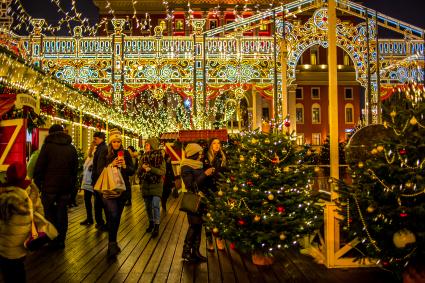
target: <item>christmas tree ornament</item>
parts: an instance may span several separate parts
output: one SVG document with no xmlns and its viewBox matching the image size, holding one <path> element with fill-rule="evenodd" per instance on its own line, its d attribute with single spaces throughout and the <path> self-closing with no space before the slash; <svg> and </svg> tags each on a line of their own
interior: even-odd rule
<svg viewBox="0 0 425 283">
<path fill-rule="evenodd" d="M 288 166 L 287 166 L 283 168 L 284 173 L 285 172 L 289 172 L 290 171 L 290 167 Z"/>
<path fill-rule="evenodd" d="M 218 235 L 219 231 L 219 229 L 215 227 L 216 228 L 213 228 L 212 232 L 214 235 Z"/>
<path fill-rule="evenodd" d="M 238 191 L 238 187 L 236 185 L 233 187 L 233 191 L 236 192 Z"/>
<path fill-rule="evenodd" d="M 405 155 L 407 152 L 408 151 L 404 148 L 403 148 L 399 150 L 399 154 L 401 155 Z"/>
<path fill-rule="evenodd" d="M 252 144 L 254 144 L 258 143 L 258 140 L 254 138 L 252 138 L 251 141 Z"/>
<path fill-rule="evenodd" d="M 405 183 L 405 187 L 409 189 L 410 189 L 415 185 L 411 182 L 409 181 Z"/>
<path fill-rule="evenodd" d="M 394 118 L 395 118 L 395 117 L 397 114 L 395 110 L 393 110 L 390 114 L 391 117 Z"/>
<path fill-rule="evenodd" d="M 224 195 L 223 190 L 222 192 L 221 190 L 217 192 L 218 196 L 220 196 L 220 197 Z"/>
<path fill-rule="evenodd" d="M 229 248 L 230 246 L 230 249 L 234 250 L 236 246 L 235 245 L 234 243 L 230 243 Z"/>
<path fill-rule="evenodd" d="M 267 200 L 263 200 L 262 203 L 263 206 L 268 204 L 268 201 Z"/>
<path fill-rule="evenodd" d="M 374 212 L 376 208 L 372 205 L 371 205 L 367 208 L 367 212 L 369 213 L 373 213 Z"/>
<path fill-rule="evenodd" d="M 264 141 L 265 144 L 270 144 L 270 139 L 268 138 L 267 137 Z"/>
<path fill-rule="evenodd" d="M 387 129 L 388 127 L 388 124 L 385 120 L 383 124 L 385 126 L 383 127 Z"/>
<path fill-rule="evenodd" d="M 242 155 L 240 155 L 239 160 L 243 162 L 245 159 L 246 158 Z"/>
<path fill-rule="evenodd" d="M 262 218 L 258 215 L 257 214 L 254 218 L 254 222 L 259 222 L 261 219 Z"/>
<path fill-rule="evenodd" d="M 315 173 L 319 173 L 320 171 L 320 167 L 319 166 L 315 166 L 314 169 L 314 170 Z"/>
<path fill-rule="evenodd" d="M 243 219 L 239 219 L 238 221 L 238 225 L 242 226 L 246 224 L 245 220 Z"/>
<path fill-rule="evenodd" d="M 364 163 L 360 161 L 358 164 L 359 169 L 360 168 L 363 168 L 364 167 Z"/>
<path fill-rule="evenodd" d="M 285 121 L 284 126 L 288 128 L 289 126 L 290 128 L 290 122 L 289 121 Z"/>
<path fill-rule="evenodd" d="M 274 200 L 274 195 L 270 193 L 267 197 L 269 201 L 270 199 L 270 201 Z"/>
<path fill-rule="evenodd" d="M 254 163 L 257 161 L 257 160 L 256 156 L 252 156 L 254 157 L 251 157 L 251 162 Z"/>
<path fill-rule="evenodd" d="M 416 125 L 418 123 L 417 119 L 413 116 L 410 120 L 409 123 L 412 125 Z"/>
<path fill-rule="evenodd" d="M 385 148 L 381 145 L 379 145 L 378 147 L 377 145 L 377 150 L 378 152 L 382 152 L 384 149 Z"/>
<path fill-rule="evenodd" d="M 283 233 L 282 232 L 279 236 L 280 240 L 282 240 L 282 241 L 286 239 L 286 235 Z"/>
<path fill-rule="evenodd" d="M 211 218 L 211 213 L 208 213 L 206 214 L 208 218 Z"/>
<path fill-rule="evenodd" d="M 276 208 L 279 213 L 283 213 L 285 210 L 284 206 L 280 205 L 276 206 Z"/>
<path fill-rule="evenodd" d="M 378 150 L 374 148 L 373 150 L 372 148 L 371 154 L 376 155 L 378 152 Z"/>
<path fill-rule="evenodd" d="M 400 249 L 405 248 L 407 245 L 412 244 L 416 242 L 416 239 L 415 234 L 410 231 L 406 229 L 404 229 L 394 233 L 393 238 L 393 242 L 395 246 L 396 247 Z"/>
<path fill-rule="evenodd" d="M 307 156 L 311 156 L 312 155 L 312 151 L 311 150 L 307 150 L 306 154 Z"/>
<path fill-rule="evenodd" d="M 402 218 L 404 218 L 408 216 L 408 214 L 407 213 L 403 211 L 404 212 L 402 212 L 398 215 Z"/>
<path fill-rule="evenodd" d="M 254 178 L 258 179 L 259 178 L 259 174 L 255 173 L 253 175 Z"/>
<path fill-rule="evenodd" d="M 252 187 L 253 186 L 253 182 L 251 181 L 247 181 L 246 183 L 247 185 Z"/>
</svg>

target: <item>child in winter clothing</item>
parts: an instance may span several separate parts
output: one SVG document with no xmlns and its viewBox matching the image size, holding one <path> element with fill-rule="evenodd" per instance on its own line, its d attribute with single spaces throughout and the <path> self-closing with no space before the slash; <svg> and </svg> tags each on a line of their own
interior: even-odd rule
<svg viewBox="0 0 425 283">
<path fill-rule="evenodd" d="M 25 166 L 20 163 L 12 163 L 8 168 L 6 173 L 7 183 L 0 186 L 0 266 L 5 282 L 25 282 L 26 280 L 24 261 L 27 251 L 23 244 L 30 234 L 32 221 L 30 215 L 29 196 L 33 204 L 33 210 L 44 216 L 43 208 L 37 187 L 28 180 L 25 179 L 27 172 Z"/>
<path fill-rule="evenodd" d="M 83 225 L 93 225 L 92 202 L 92 198 L 94 195 L 94 191 L 92 183 L 93 160 L 94 153 L 96 145 L 93 141 L 88 150 L 87 157 L 84 163 L 83 168 L 83 178 L 81 183 L 81 187 L 84 191 L 84 199 L 87 216 L 88 217 L 79 224 Z M 95 213 L 99 210 L 95 209 Z M 95 207 L 97 204 L 95 201 Z"/>
</svg>

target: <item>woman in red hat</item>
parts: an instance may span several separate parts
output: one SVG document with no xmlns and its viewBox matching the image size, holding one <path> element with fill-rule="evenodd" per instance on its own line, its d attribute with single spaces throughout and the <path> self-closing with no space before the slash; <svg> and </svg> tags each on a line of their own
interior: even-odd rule
<svg viewBox="0 0 425 283">
<path fill-rule="evenodd" d="M 27 172 L 25 165 L 18 163 L 12 163 L 8 168 L 6 174 L 6 184 L 0 184 L 0 265 L 3 276 L 6 283 L 11 282 L 26 282 L 26 277 L 24 265 L 24 260 L 28 251 L 24 248 L 24 243 L 30 234 L 32 221 L 30 214 L 30 209 L 28 197 L 32 200 L 34 211 L 44 216 L 43 208 L 37 187 L 31 183 L 31 181 L 26 179 Z"/>
</svg>

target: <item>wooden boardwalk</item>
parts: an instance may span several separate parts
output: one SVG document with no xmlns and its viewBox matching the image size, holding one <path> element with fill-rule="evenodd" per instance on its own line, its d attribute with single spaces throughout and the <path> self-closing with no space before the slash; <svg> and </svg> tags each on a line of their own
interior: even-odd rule
<svg viewBox="0 0 425 283">
<path fill-rule="evenodd" d="M 85 209 L 80 196 L 78 207 L 70 210 L 69 227 L 65 250 L 61 251 L 52 251 L 46 248 L 31 254 L 27 258 L 26 265 L 28 282 L 146 282 L 256 282 L 327 282 L 362 283 L 395 282 L 391 275 L 378 269 L 328 269 L 321 265 L 315 263 L 311 258 L 287 251 L 281 253 L 273 266 L 265 268 L 253 265 L 250 259 L 239 255 L 237 252 L 228 248 L 224 251 L 207 252 L 204 237 L 202 247 L 202 254 L 207 255 L 209 262 L 201 264 L 188 264 L 181 261 L 182 248 L 188 224 L 186 219 L 186 215 L 178 210 L 180 199 L 169 198 L 167 214 L 162 212 L 159 238 L 150 239 L 150 234 L 146 234 L 145 230 L 148 224 L 142 199 L 138 190 L 133 188 L 133 205 L 124 209 L 118 237 L 118 241 L 122 251 L 115 262 L 106 259 L 107 241 L 107 233 L 98 232 L 93 225 L 88 227 L 79 224 L 85 217 Z"/>
</svg>

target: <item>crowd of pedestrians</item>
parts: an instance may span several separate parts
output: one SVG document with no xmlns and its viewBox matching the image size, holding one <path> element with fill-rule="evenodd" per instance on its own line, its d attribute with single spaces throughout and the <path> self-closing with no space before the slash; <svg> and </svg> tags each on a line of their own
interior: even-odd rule
<svg viewBox="0 0 425 283">
<path fill-rule="evenodd" d="M 203 217 L 214 203 L 214 198 L 219 177 L 226 167 L 226 157 L 218 139 L 212 139 L 206 149 L 195 143 L 189 143 L 185 148 L 185 156 L 180 165 L 180 175 L 176 176 L 171 160 L 171 156 L 167 154 L 157 138 L 149 138 L 144 145 L 144 151 L 140 153 L 132 146 L 124 150 L 120 131 L 116 129 L 110 130 L 107 141 L 104 132 L 95 132 L 91 143 L 85 155 L 82 177 L 78 175 L 78 156 L 76 148 L 72 144 L 72 139 L 60 125 L 52 125 L 41 148 L 31 156 L 26 168 L 24 164 L 14 163 L 9 166 L 6 173 L 6 181 L 0 184 L 0 262 L 1 270 L 5 282 L 26 282 L 24 262 L 29 249 L 23 246 L 33 231 L 34 223 L 43 218 L 43 225 L 51 225 L 58 235 L 48 242 L 49 249 L 64 249 L 68 226 L 68 208 L 77 184 L 77 178 L 82 178 L 80 188 L 83 192 L 86 217 L 80 224 L 87 226 L 94 225 L 100 232 L 108 232 L 108 243 L 107 258 L 114 259 L 121 251 L 117 239 L 123 207 L 132 205 L 132 186 L 139 184 L 149 222 L 146 232 L 154 238 L 159 235 L 161 220 L 161 210 L 166 213 L 168 199 L 181 179 L 188 191 L 201 192 L 205 198 L 202 207 L 195 213 L 186 213 L 189 225 L 183 248 L 182 260 L 195 263 L 205 262 L 207 258 L 199 252 L 203 225 Z M 214 250 L 213 236 L 209 227 L 205 227 L 208 250 Z M 104 185 L 112 183 L 121 190 L 111 190 Z M 225 248 L 221 239 L 216 239 L 218 249 Z M 37 221 L 35 214 L 40 216 Z"/>
</svg>

